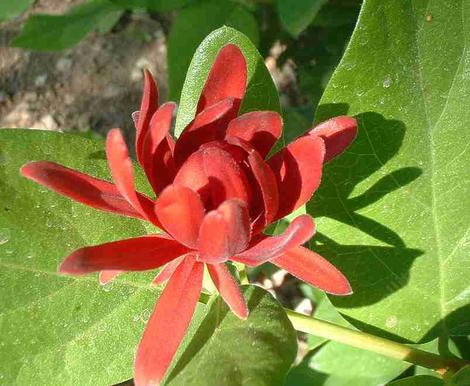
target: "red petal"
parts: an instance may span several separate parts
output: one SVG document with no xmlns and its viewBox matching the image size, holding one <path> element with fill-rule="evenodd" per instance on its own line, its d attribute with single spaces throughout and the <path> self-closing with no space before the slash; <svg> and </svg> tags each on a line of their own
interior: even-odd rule
<svg viewBox="0 0 470 386">
<path fill-rule="evenodd" d="M 164 189 L 155 204 L 155 211 L 164 229 L 177 240 L 181 243 L 191 248 L 196 248 L 199 230 L 205 214 L 205 210 L 201 200 L 198 194 L 189 188 L 183 186 L 171 185 Z"/>
<path fill-rule="evenodd" d="M 192 154 L 179 170 L 174 180 L 174 184 L 186 186 L 199 193 L 203 202 L 207 208 L 215 208 L 227 199 L 236 198 L 240 199 L 245 202 L 249 202 L 251 195 L 250 187 L 246 176 L 236 161 L 230 153 L 222 149 L 215 146 L 207 146 Z"/>
<path fill-rule="evenodd" d="M 221 263 L 222 264 L 207 264 L 208 271 L 220 295 L 235 314 L 242 319 L 246 319 L 248 316 L 248 309 L 244 298 L 237 283 L 225 264 Z"/>
<path fill-rule="evenodd" d="M 136 386 L 159 385 L 163 378 L 188 328 L 198 300 L 202 286 L 203 270 L 203 264 L 195 261 L 193 257 L 185 259 L 172 276 L 157 302 L 152 315 L 147 325 L 138 348 L 135 361 L 134 381 Z"/>
<path fill-rule="evenodd" d="M 279 219 L 290 213 L 307 202 L 311 197 L 320 184 L 322 171 L 322 167 L 325 151 L 325 147 L 322 139 L 317 137 L 308 136 L 304 136 L 299 138 L 290 144 L 284 149 L 272 157 L 268 162 L 276 177 L 279 189 L 279 195 L 280 199 L 278 212 L 274 219 Z"/>
<path fill-rule="evenodd" d="M 153 202 L 150 200 L 142 200 L 140 196 L 136 193 L 134 185 L 134 180 L 133 165 L 128 153 L 127 147 L 121 133 L 118 129 L 113 129 L 108 134 L 106 144 L 106 150 L 109 167 L 117 188 L 122 195 L 143 217 L 160 227 L 153 210 Z"/>
<path fill-rule="evenodd" d="M 59 272 L 72 275 L 82 275 L 93 272 L 106 270 L 137 271 L 148 270 L 157 268 L 179 256 L 188 252 L 188 249 L 180 244 L 176 241 L 160 235 L 149 235 L 140 237 L 116 241 L 94 246 L 87 247 L 76 250 L 63 261 L 59 269 Z"/>
<path fill-rule="evenodd" d="M 321 123 L 312 129 L 308 134 L 312 136 L 319 136 L 325 141 L 326 152 L 324 162 L 326 163 L 341 153 L 350 145 L 357 135 L 357 122 L 354 118 L 346 116 L 339 116 Z"/>
<path fill-rule="evenodd" d="M 121 273 L 123 272 L 119 270 L 104 270 L 99 273 L 99 281 L 101 285 L 104 285 L 110 282 L 111 281 Z"/>
<path fill-rule="evenodd" d="M 274 264 L 284 269 L 301 280 L 321 289 L 331 294 L 338 295 L 348 295 L 353 292 L 348 281 L 343 274 L 324 258 L 316 253 L 304 247 L 297 247 L 270 261 Z"/>
<path fill-rule="evenodd" d="M 281 135 L 282 131 L 282 119 L 278 113 L 270 111 L 253 111 L 240 116 L 230 122 L 227 129 L 227 136 L 235 136 L 248 142 L 259 152 L 263 159 L 267 156 L 272 147 Z"/>
<path fill-rule="evenodd" d="M 245 94 L 247 79 L 247 70 L 245 58 L 239 48 L 232 44 L 228 44 L 221 49 L 218 54 L 211 69 L 199 100 L 197 110 L 198 113 L 205 109 L 226 98 L 230 97 L 235 99 L 234 118 L 238 112 L 238 109 Z"/>
<path fill-rule="evenodd" d="M 224 138 L 226 134 L 226 129 L 232 115 L 228 113 L 233 109 L 234 103 L 234 98 L 226 98 L 211 106 L 198 114 L 192 122 L 187 126 L 178 139 L 175 148 L 175 160 L 178 165 L 182 165 L 184 161 L 202 145 L 202 144 L 216 140 L 220 140 Z"/>
<path fill-rule="evenodd" d="M 199 260 L 210 263 L 226 261 L 230 257 L 243 250 L 247 247 L 250 239 L 250 220 L 246 204 L 242 201 L 234 199 L 226 201 L 219 206 L 217 210 L 212 211 L 207 214 L 204 219 L 201 226 L 199 236 Z"/>
<path fill-rule="evenodd" d="M 143 166 L 142 150 L 145 137 L 148 130 L 151 119 L 158 106 L 158 89 L 155 81 L 152 75 L 148 70 L 144 70 L 145 81 L 144 86 L 144 90 L 137 122 L 136 147 L 137 158 L 140 164 Z"/>
<path fill-rule="evenodd" d="M 301 215 L 292 221 L 284 233 L 278 236 L 266 237 L 249 249 L 237 255 L 232 257 L 232 260 L 241 262 L 251 266 L 256 266 L 275 258 L 289 250 L 302 244 L 309 240 L 315 234 L 315 225 L 312 218 L 307 215 Z"/>
<path fill-rule="evenodd" d="M 150 128 L 145 137 L 142 149 L 142 157 L 143 167 L 146 173 L 148 179 L 154 190 L 157 195 L 168 185 L 172 182 L 176 173 L 176 169 L 173 158 L 172 149 L 174 140 L 169 133 L 171 127 L 174 109 L 176 108 L 176 103 L 169 102 L 162 105 L 154 114 L 150 122 Z"/>
<path fill-rule="evenodd" d="M 160 285 L 167 281 L 173 274 L 183 260 L 184 260 L 187 255 L 183 255 L 171 261 L 165 265 L 165 266 L 158 274 L 152 282 L 153 285 Z"/>
<path fill-rule="evenodd" d="M 22 175 L 58 193 L 74 200 L 92 207 L 98 209 L 140 219 L 144 218 L 141 213 L 134 209 L 121 194 L 115 185 L 107 181 L 95 178 L 72 169 L 67 168 L 56 163 L 44 161 L 38 161 L 26 164 L 21 169 Z M 140 201 L 148 201 L 147 205 L 153 205 L 152 201 L 144 195 L 137 193 Z"/>
</svg>

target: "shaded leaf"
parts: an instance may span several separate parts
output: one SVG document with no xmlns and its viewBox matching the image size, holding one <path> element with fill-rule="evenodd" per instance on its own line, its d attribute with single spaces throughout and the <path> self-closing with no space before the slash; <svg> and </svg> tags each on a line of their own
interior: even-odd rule
<svg viewBox="0 0 470 386">
<path fill-rule="evenodd" d="M 389 386 L 444 386 L 444 382 L 441 379 L 430 376 L 424 375 L 420 375 L 416 376 L 400 379 L 390 383 Z"/>
<path fill-rule="evenodd" d="M 280 19 L 286 30 L 294 36 L 299 35 L 314 19 L 321 8 L 328 0 L 299 0 L 295 1 L 285 0 L 277 0 L 277 7 Z"/>
<path fill-rule="evenodd" d="M 142 8 L 154 11 L 169 11 L 177 9 L 182 7 L 191 1 L 189 0 L 109 0 L 119 6 L 125 9 L 137 9 Z"/>
</svg>

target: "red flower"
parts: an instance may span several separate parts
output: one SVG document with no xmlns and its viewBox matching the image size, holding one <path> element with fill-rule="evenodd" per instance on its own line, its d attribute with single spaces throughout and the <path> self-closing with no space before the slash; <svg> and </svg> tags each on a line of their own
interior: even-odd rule
<svg viewBox="0 0 470 386">
<path fill-rule="evenodd" d="M 59 269 L 62 274 L 81 275 L 99 271 L 101 284 L 109 281 L 122 271 L 152 270 L 166 264 L 153 283 L 168 282 L 147 325 L 137 352 L 135 364 L 135 381 L 137 385 L 158 384 L 162 379 L 187 329 L 200 294 L 205 264 L 220 294 L 234 313 L 244 320 L 248 315 L 248 309 L 237 284 L 225 264 L 229 260 L 255 266 L 269 261 L 303 280 L 332 294 L 343 295 L 352 293 L 348 281 L 340 272 L 321 256 L 301 246 L 313 236 L 316 226 L 309 215 L 297 216 L 282 235 L 269 237 L 261 233 L 268 225 L 290 213 L 308 201 L 320 183 L 323 163 L 338 155 L 349 145 L 356 135 L 356 121 L 349 117 L 337 117 L 319 125 L 267 160 L 267 155 L 282 132 L 282 119 L 277 113 L 269 111 L 253 111 L 237 117 L 240 105 L 245 93 L 247 74 L 245 59 L 237 46 L 227 45 L 219 53 L 209 75 L 198 104 L 196 117 L 185 129 L 177 141 L 169 134 L 175 105 L 170 102 L 157 107 L 158 89 L 150 73 L 146 71 L 144 93 L 140 111 L 132 115 L 137 129 L 136 148 L 138 162 L 142 166 L 157 197 L 156 201 L 135 191 L 132 162 L 120 130 L 114 129 L 109 132 L 106 144 L 107 157 L 114 184 L 47 161 L 30 162 L 21 169 L 23 175 L 63 195 L 98 209 L 149 221 L 165 232 L 78 249 L 66 258 Z"/>
</svg>

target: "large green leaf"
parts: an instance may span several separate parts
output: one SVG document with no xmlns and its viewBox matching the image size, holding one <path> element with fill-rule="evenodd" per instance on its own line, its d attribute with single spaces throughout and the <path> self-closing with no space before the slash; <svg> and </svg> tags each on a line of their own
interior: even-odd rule
<svg viewBox="0 0 470 386">
<path fill-rule="evenodd" d="M 184 9 L 180 11 L 172 27 L 168 41 L 168 66 L 169 88 L 169 99 L 174 100 L 178 100 L 180 96 L 186 74 L 193 55 L 197 48 L 206 37 L 214 30 L 225 25 L 239 30 L 246 35 L 256 46 L 259 38 L 258 29 L 255 17 L 242 5 L 230 0 L 201 0 L 195 2 Z"/>
<path fill-rule="evenodd" d="M 245 56 L 248 69 L 248 82 L 246 94 L 241 107 L 241 113 L 256 110 L 265 110 L 280 111 L 279 99 L 276 88 L 262 58 L 247 36 L 230 27 L 221 27 L 210 34 L 199 46 L 192 60 L 188 70 L 184 84 L 176 122 L 175 134 L 179 135 L 186 125 L 191 121 L 194 116 L 198 100 L 208 74 L 217 54 L 222 47 L 229 43 L 237 45 L 241 50 Z"/>
<path fill-rule="evenodd" d="M 277 7 L 280 18 L 286 30 L 294 36 L 299 35 L 314 19 L 321 8 L 328 0 L 298 0 L 294 1 L 288 0 L 277 0 Z"/>
<path fill-rule="evenodd" d="M 243 291 L 250 311 L 247 321 L 242 321 L 231 312 L 220 297 L 214 297 L 204 309 L 199 309 L 187 338 L 178 353 L 177 362 L 169 372 L 165 385 L 184 386 L 211 386 L 215 384 L 227 386 L 282 386 L 288 370 L 295 358 L 297 350 L 296 333 L 281 306 L 267 291 L 255 286 L 246 286 Z"/>
<path fill-rule="evenodd" d="M 20 35 L 15 38 L 12 43 L 13 46 L 43 51 L 54 51 L 69 48 L 76 44 L 91 31 L 106 20 L 116 20 L 122 11 L 119 7 L 113 4 L 108 0 L 94 0 L 83 4 L 73 7 L 70 12 L 62 15 L 33 15 L 27 21 Z"/>
<path fill-rule="evenodd" d="M 321 187 L 308 209 L 318 220 L 317 249 L 332 260 L 350 279 L 354 293 L 351 297 L 333 298 L 333 303 L 358 327 L 374 333 L 417 341 L 423 338 L 429 340 L 441 334 L 464 334 L 469 332 L 470 268 L 468 261 L 470 250 L 470 176 L 468 170 L 470 159 L 470 111 L 463 102 L 470 96 L 470 79 L 468 68 L 470 30 L 465 22 L 470 15 L 470 2 L 456 0 L 448 1 L 434 0 L 426 1 L 366 0 L 351 42 L 341 63 L 328 86 L 316 115 L 316 121 L 346 113 L 357 116 L 360 125 L 358 137 L 347 153 L 327 166 Z"/>
</svg>

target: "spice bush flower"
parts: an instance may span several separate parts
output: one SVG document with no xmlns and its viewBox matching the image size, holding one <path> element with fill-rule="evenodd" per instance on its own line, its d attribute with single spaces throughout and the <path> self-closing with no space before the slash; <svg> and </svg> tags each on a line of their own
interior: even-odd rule
<svg viewBox="0 0 470 386">
<path fill-rule="evenodd" d="M 167 283 L 148 322 L 136 354 L 134 376 L 136 385 L 153 385 L 161 382 L 189 325 L 201 291 L 205 265 L 222 298 L 237 316 L 246 320 L 249 311 L 238 285 L 227 268 L 226 262 L 231 261 L 256 266 L 269 261 L 304 281 L 336 296 L 352 293 L 347 279 L 324 258 L 303 246 L 315 233 L 315 224 L 309 215 L 301 215 L 294 219 L 282 234 L 270 237 L 263 233 L 267 226 L 289 214 L 309 200 L 320 184 L 323 164 L 341 153 L 355 137 L 357 129 L 356 120 L 347 116 L 337 117 L 320 124 L 269 158 L 268 154 L 282 133 L 282 118 L 274 111 L 255 111 L 237 115 L 246 90 L 247 72 L 245 57 L 235 45 L 227 45 L 220 51 L 210 72 L 197 106 L 196 116 L 176 141 L 170 133 L 175 106 L 171 101 L 158 106 L 158 89 L 150 73 L 146 70 L 144 92 L 140 110 L 132 115 L 137 131 L 135 147 L 138 162 L 144 170 L 157 199 L 151 198 L 135 190 L 132 162 L 122 135 L 118 129 L 111 130 L 107 136 L 106 152 L 113 183 L 93 177 L 48 161 L 39 161 L 26 164 L 21 170 L 24 176 L 58 193 L 94 208 L 151 222 L 163 232 L 79 249 L 65 258 L 59 269 L 62 274 L 79 275 L 100 271 L 100 282 L 104 284 L 123 272 L 150 270 L 164 266 L 155 279 L 154 284 Z"/>
</svg>

